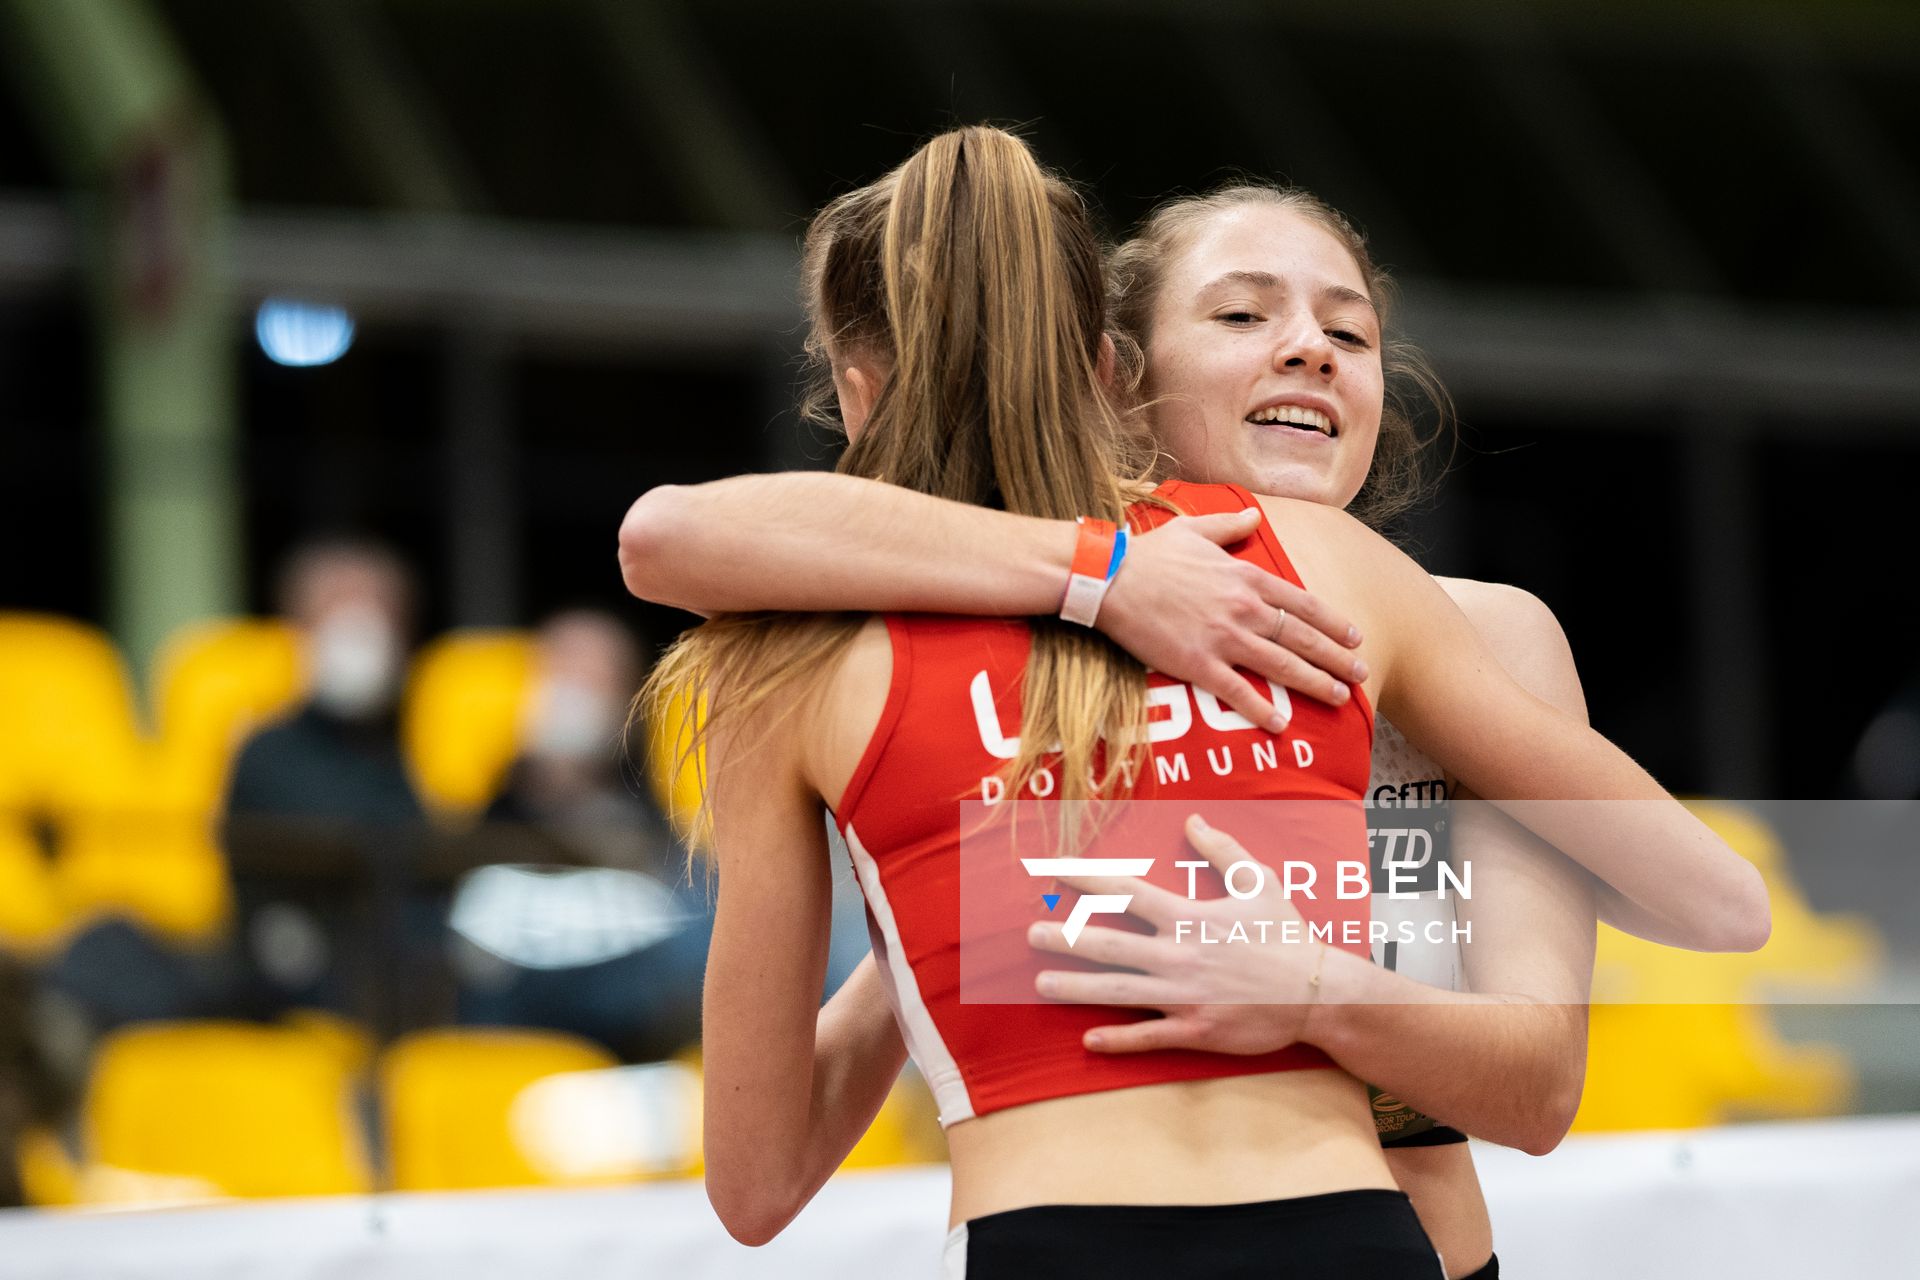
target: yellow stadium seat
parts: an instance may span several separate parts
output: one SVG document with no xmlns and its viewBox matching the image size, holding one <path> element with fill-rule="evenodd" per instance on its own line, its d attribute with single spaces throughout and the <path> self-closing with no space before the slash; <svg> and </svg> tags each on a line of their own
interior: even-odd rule
<svg viewBox="0 0 1920 1280">
<path fill-rule="evenodd" d="M 1845 1055 L 1828 1045 L 1787 1043 L 1778 1036 L 1766 1001 L 1778 989 L 1840 993 L 1856 987 L 1874 974 L 1884 949 L 1872 925 L 1851 916 L 1822 916 L 1812 909 L 1792 877 L 1779 839 L 1749 810 L 1721 802 L 1692 802 L 1694 812 L 1761 870 L 1770 891 L 1774 932 L 1765 948 L 1750 955 L 1708 955 L 1660 946 L 1602 927 L 1597 949 L 1587 1084 L 1575 1131 L 1698 1127 L 1737 1118 L 1777 1118 L 1833 1114 L 1846 1106 L 1854 1090 L 1854 1075 Z"/>
<path fill-rule="evenodd" d="M 94 628 L 59 619 L 0 614 L 0 811 L 10 823 L 0 834 L 0 889 L 15 887 L 21 896 L 0 909 L 0 933 L 32 950 L 93 915 L 115 913 L 133 916 L 171 935 L 200 940 L 218 929 L 226 910 L 224 875 L 204 822 L 182 820 L 164 801 L 158 783 L 161 756 L 140 728 L 127 671 L 110 642 Z M 54 834 L 55 857 L 50 870 L 24 857 L 19 822 L 45 821 Z"/>
<path fill-rule="evenodd" d="M 303 695 L 306 679 L 297 633 L 285 622 L 262 619 L 229 619 L 193 624 L 172 634 L 155 657 L 151 686 L 163 763 L 160 788 L 168 806 L 198 815 L 219 811 L 237 748 L 251 732 L 292 708 Z"/>
<path fill-rule="evenodd" d="M 33 830 L 32 824 L 24 814 L 0 810 L 0 949 L 32 957 L 43 956 L 60 937 L 65 917 L 49 860 Z"/>
<path fill-rule="evenodd" d="M 1735 1119 L 1827 1115 L 1844 1110 L 1854 1091 L 1853 1073 L 1844 1055 L 1826 1045 L 1790 1045 L 1779 1040 L 1766 1006 L 1717 1004 L 1599 1005 L 1591 1010 L 1587 1084 L 1573 1128 L 1581 1132 L 1705 1127 Z"/>
<path fill-rule="evenodd" d="M 161 808 L 141 810 L 124 809 L 77 815 L 67 823 L 61 839 L 56 874 L 62 908 L 70 922 L 115 915 L 128 917 L 163 935 L 184 943 L 208 943 L 219 935 L 228 918 L 230 907 L 228 878 L 211 816 Z"/>
<path fill-rule="evenodd" d="M 354 1119 L 352 1081 L 338 1054 L 303 1032 L 227 1021 L 139 1025 L 110 1035 L 96 1056 L 82 1114 L 85 1154 L 90 1174 L 103 1169 L 141 1176 L 133 1179 L 91 1176 L 82 1181 L 83 1191 L 93 1200 L 127 1198 L 153 1178 L 163 1187 L 203 1185 L 227 1196 L 246 1197 L 368 1192 L 373 1182 L 365 1146 Z"/>
<path fill-rule="evenodd" d="M 295 1008 L 281 1015 L 280 1024 L 288 1030 L 306 1036 L 318 1047 L 335 1057 L 349 1077 L 357 1079 L 371 1069 L 375 1051 L 373 1035 L 361 1024 L 329 1011 L 312 1008 Z"/>
<path fill-rule="evenodd" d="M 519 747 L 525 705 L 531 688 L 534 654 L 530 636 L 519 631 L 470 631 L 448 634 L 425 647 L 415 659 L 403 702 L 402 741 L 415 784 L 426 802 L 443 813 L 460 816 L 477 814 L 495 796 Z"/>
<path fill-rule="evenodd" d="M 683 836 L 687 835 L 701 799 L 701 779 L 704 773 L 704 752 L 685 753 L 687 705 L 684 698 L 675 698 L 661 723 L 646 727 L 648 778 L 658 803 Z"/>
<path fill-rule="evenodd" d="M 909 1069 L 898 1079 L 869 1128 L 842 1163 L 841 1169 L 873 1168 L 940 1161 L 946 1157 L 944 1144 L 932 1095 L 917 1073 Z"/>
<path fill-rule="evenodd" d="M 572 1177 L 539 1156 L 516 1128 L 515 1105 L 537 1083 L 567 1073 L 603 1071 L 618 1065 L 612 1054 L 581 1038 L 553 1032 L 513 1029 L 423 1031 L 404 1038 L 386 1051 L 379 1071 L 394 1190 L 462 1189 L 540 1185 L 606 1180 L 596 1176 Z"/>
<path fill-rule="evenodd" d="M 1862 916 L 1836 913 L 1822 914 L 1814 911 L 1792 874 L 1784 849 L 1776 834 L 1750 810 L 1724 802 L 1692 802 L 1692 811 L 1760 869 L 1769 891 L 1773 929 L 1766 947 L 1746 960 L 1762 986 L 1781 986 L 1821 992 L 1838 992 L 1856 988 L 1880 970 L 1885 948 L 1874 926 Z"/>
<path fill-rule="evenodd" d="M 73 1159 L 55 1133 L 43 1127 L 33 1126 L 20 1135 L 17 1152 L 17 1168 L 25 1204 L 37 1207 L 64 1207 L 81 1203 L 81 1193 L 79 1172 Z"/>
<path fill-rule="evenodd" d="M 95 628 L 64 619 L 21 614 L 0 614 L 0 809 L 56 816 L 123 805 L 151 770 L 152 752 L 141 731 L 126 667 L 110 641 Z"/>
</svg>

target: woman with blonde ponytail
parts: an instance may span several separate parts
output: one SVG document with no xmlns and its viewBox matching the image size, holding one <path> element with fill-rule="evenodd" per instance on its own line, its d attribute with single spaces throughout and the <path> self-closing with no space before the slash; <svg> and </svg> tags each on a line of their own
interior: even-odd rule
<svg viewBox="0 0 1920 1280">
<path fill-rule="evenodd" d="M 657 669 L 642 697 L 655 712 L 682 700 L 706 712 L 684 748 L 706 758 L 701 828 L 718 872 L 718 902 L 705 1005 L 707 1191 L 728 1230 L 750 1244 L 771 1239 L 807 1202 L 869 1123 L 909 1046 L 940 1102 L 953 1168 L 949 1275 L 1439 1277 L 1442 1267 L 1381 1155 L 1364 1085 L 1302 1043 L 1263 1053 L 1091 1053 L 1083 1037 L 1128 1015 L 1090 1005 L 968 1004 L 959 999 L 959 797 L 995 782 L 1008 794 L 1168 800 L 1312 799 L 1356 805 L 1366 785 L 1374 703 L 1482 795 L 1642 800 L 1628 841 L 1738 920 L 1752 919 L 1758 880 L 1615 748 L 1515 686 L 1431 579 L 1352 518 L 1312 503 L 1262 498 L 1232 549 L 1245 575 L 1321 583 L 1369 636 L 1369 662 L 1329 703 L 1294 702 L 1286 722 L 1233 715 L 1203 690 L 1154 675 L 1076 624 L 954 617 L 722 616 L 687 634 Z M 1175 512 L 1236 512 L 1256 501 L 1231 485 L 1144 485 L 1145 453 L 1105 391 L 1105 307 L 1099 253 L 1079 200 L 1007 133 L 977 127 L 939 136 L 886 178 L 830 204 L 809 230 L 806 275 L 814 339 L 851 441 L 841 471 L 1053 523 L 1078 516 L 1076 561 L 1112 578 L 1127 553 L 1119 525 L 1153 529 Z M 868 900 L 876 968 L 898 1028 L 878 1027 L 853 1004 L 819 1013 L 831 875 L 820 806 L 832 808 Z M 1192 777 L 1145 761 L 1149 736 L 1210 761 L 1232 748 L 1296 765 Z M 1622 835 L 1555 812 L 1534 816 L 1541 833 L 1577 857 L 1610 847 Z M 1210 860 L 1238 847 L 1196 819 L 1184 834 Z M 1321 987 L 1318 966 L 1280 997 L 1306 1016 Z M 1329 975 L 1354 949 L 1314 943 Z M 1300 905 L 1315 925 L 1339 910 L 1326 902 Z M 1147 727 L 1149 702 L 1179 713 Z"/>
<path fill-rule="evenodd" d="M 837 470 L 955 501 L 1044 518 L 1090 516 L 1117 522 L 1152 489 L 1143 437 L 1129 434 L 1098 376 L 1105 306 L 1100 251 L 1077 192 L 1043 174 L 1023 142 L 996 129 L 970 129 L 941 136 L 885 179 L 835 200 L 816 217 L 807 238 L 804 269 L 810 306 L 809 350 L 838 387 L 849 443 Z M 1054 741 L 1063 761 L 1064 799 L 1086 798 L 1094 785 L 1106 789 L 1123 758 L 1105 761 L 1091 783 L 1098 743 L 1131 731 L 1145 716 L 1145 676 L 1138 664 L 1085 627 L 1038 624 L 1025 674 L 1030 732 L 1012 774 L 1023 780 Z M 658 666 L 648 687 L 657 694 L 706 690 L 705 735 L 718 738 L 780 699 L 792 683 L 817 674 L 852 642 L 862 618 L 759 616 L 721 617 L 689 633 Z M 710 827 L 710 803 L 697 824 Z"/>
</svg>

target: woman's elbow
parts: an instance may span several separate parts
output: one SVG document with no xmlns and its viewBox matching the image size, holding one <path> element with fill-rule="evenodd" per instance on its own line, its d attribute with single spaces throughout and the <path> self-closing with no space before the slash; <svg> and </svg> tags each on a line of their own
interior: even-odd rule
<svg viewBox="0 0 1920 1280">
<path fill-rule="evenodd" d="M 1543 1125 L 1536 1130 L 1530 1132 L 1515 1144 L 1518 1149 L 1531 1156 L 1542 1157 L 1550 1154 L 1556 1149 L 1566 1134 L 1566 1128 L 1555 1128 L 1549 1125 Z"/>
<path fill-rule="evenodd" d="M 639 598 L 658 600 L 662 585 L 657 575 L 669 561 L 669 549 L 680 531 L 682 486 L 660 485 L 646 492 L 631 505 L 622 522 L 618 538 L 618 553 L 623 581 L 630 593 Z"/>
<path fill-rule="evenodd" d="M 1540 1106 L 1527 1131 L 1516 1145 L 1528 1154 L 1538 1157 L 1545 1156 L 1554 1151 L 1569 1133 L 1578 1110 L 1583 1092 L 1584 1070 L 1573 1072 L 1571 1080 L 1555 1090 Z"/>
<path fill-rule="evenodd" d="M 1545 1156 L 1557 1148 L 1571 1126 L 1572 1110 L 1564 1111 L 1557 1101 L 1543 1100 L 1536 1108 L 1511 1107 L 1497 1125 L 1489 1123 L 1474 1128 L 1472 1136 L 1500 1146 L 1512 1148 L 1533 1156 Z"/>
<path fill-rule="evenodd" d="M 759 1247 L 772 1241 L 793 1218 L 798 1209 L 779 1195 L 768 1194 L 764 1183 L 734 1183 L 715 1177 L 710 1167 L 705 1183 L 709 1201 L 729 1235 L 744 1246 Z"/>
<path fill-rule="evenodd" d="M 1522 1126 L 1511 1145 L 1535 1157 L 1548 1155 L 1557 1148 L 1571 1130 L 1583 1096 L 1587 1046 L 1584 1031 L 1570 1026 L 1564 1040 L 1554 1041 L 1565 1046 L 1549 1064 L 1549 1078 L 1544 1081 L 1535 1106 L 1517 1109 L 1516 1118 Z M 1586 1015 L 1584 1007 L 1569 1005 L 1562 1007 L 1570 1019 L 1577 1016 L 1583 1029 Z"/>
<path fill-rule="evenodd" d="M 1771 911 L 1769 893 L 1763 877 L 1756 867 L 1743 863 L 1741 877 L 1725 896 L 1718 911 L 1714 913 L 1702 950 L 1720 953 L 1748 953 L 1760 950 L 1769 940 L 1771 932 Z"/>
<path fill-rule="evenodd" d="M 1745 863 L 1741 872 L 1733 882 L 1703 894 L 1691 904 L 1686 914 L 1666 917 L 1671 933 L 1647 935 L 1673 946 L 1709 954 L 1750 953 L 1762 949 L 1770 938 L 1772 923 L 1768 889 L 1758 870 Z"/>
<path fill-rule="evenodd" d="M 1730 944 L 1724 950 L 1739 952 L 1755 952 L 1764 947 L 1770 938 L 1772 920 L 1769 894 L 1763 879 L 1757 869 L 1752 872 L 1752 883 L 1746 898 L 1746 903 L 1730 927 Z"/>
<path fill-rule="evenodd" d="M 782 1217 L 729 1215 L 722 1213 L 719 1218 L 732 1238 L 742 1245 L 757 1248 L 770 1243 L 786 1225 L 787 1219 Z"/>
</svg>

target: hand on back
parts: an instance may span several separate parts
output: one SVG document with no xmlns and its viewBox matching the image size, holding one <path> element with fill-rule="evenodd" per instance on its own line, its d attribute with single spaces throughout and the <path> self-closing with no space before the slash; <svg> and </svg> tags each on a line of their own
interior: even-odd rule
<svg viewBox="0 0 1920 1280">
<path fill-rule="evenodd" d="M 1255 724 L 1277 732 L 1285 726 L 1268 691 L 1241 671 L 1335 706 L 1351 697 L 1349 683 L 1364 680 L 1367 669 L 1355 651 L 1361 635 L 1348 619 L 1299 586 L 1229 554 L 1225 547 L 1252 535 L 1260 522 L 1258 510 L 1179 518 L 1135 539 L 1101 607 L 1097 628 L 1150 668 L 1209 692 Z"/>
</svg>

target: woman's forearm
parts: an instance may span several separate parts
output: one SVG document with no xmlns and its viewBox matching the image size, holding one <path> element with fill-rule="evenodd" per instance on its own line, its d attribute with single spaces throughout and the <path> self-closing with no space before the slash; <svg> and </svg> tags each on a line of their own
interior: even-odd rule
<svg viewBox="0 0 1920 1280">
<path fill-rule="evenodd" d="M 620 528 L 619 547 L 623 579 L 635 596 L 704 613 L 752 610 L 929 611 L 1011 616 L 1054 613 L 1061 603 L 1077 537 L 1072 521 L 1025 517 L 941 499 L 880 482 L 822 471 L 742 476 L 691 486 L 659 486 L 634 502 Z"/>
<path fill-rule="evenodd" d="M 820 1012 L 816 1034 L 812 1106 L 800 1199 L 804 1206 L 840 1165 L 867 1130 L 895 1084 L 907 1054 L 881 983 L 874 957 L 867 956 Z"/>
<path fill-rule="evenodd" d="M 627 588 L 639 597 L 703 613 L 768 610 L 789 611 L 933 612 L 995 616 L 1048 615 L 1061 608 L 1080 532 L 1073 521 L 1036 519 L 938 499 L 878 482 L 829 473 L 809 472 L 740 477 L 689 487 L 663 486 L 647 492 L 630 509 L 620 532 L 620 559 Z M 1279 730 L 1286 725 L 1264 681 L 1334 705 L 1347 700 L 1350 682 L 1366 678 L 1365 665 L 1353 651 L 1361 636 L 1344 615 L 1303 588 L 1236 558 L 1224 548 L 1254 533 L 1257 510 L 1178 518 L 1133 540 L 1094 621 L 1098 630 L 1151 669 L 1210 693 L 1253 722 Z"/>
<path fill-rule="evenodd" d="M 1308 1023 L 1330 1053 L 1375 1086 L 1474 1136 L 1542 1155 L 1563 1138 L 1577 1109 L 1584 1077 L 1586 1012 L 1594 954 L 1594 884 L 1581 869 L 1456 785 L 1452 847 L 1476 892 L 1455 899 L 1456 921 L 1467 929 L 1460 951 L 1471 996 L 1442 991 L 1381 969 L 1366 976 L 1340 962 Z M 1585 696 L 1563 631 L 1549 608 L 1526 592 L 1496 584 L 1444 579 L 1442 584 L 1487 643 L 1496 660 L 1528 692 L 1578 720 L 1586 719 Z"/>
<path fill-rule="evenodd" d="M 1035 925 L 1029 936 L 1039 948 L 1117 969 L 1044 971 L 1036 979 L 1039 995 L 1057 1000 L 1158 1008 L 1166 1016 L 1095 1028 L 1085 1042 L 1095 1051 L 1128 1053 L 1172 1048 L 1241 1054 L 1271 1052 L 1302 1041 L 1321 1047 L 1349 1072 L 1437 1119 L 1496 1142 L 1540 1153 L 1563 1137 L 1578 1101 L 1584 1068 L 1584 1009 L 1580 993 L 1468 994 L 1434 988 L 1327 945 L 1247 933 L 1262 940 L 1207 955 L 1174 941 L 1167 927 L 1154 936 L 1090 924 L 1069 949 L 1057 924 Z M 1250 926 L 1288 919 L 1283 893 L 1270 885 L 1251 899 L 1184 901 L 1172 910 L 1225 938 L 1237 922 Z M 1152 910 L 1153 887 L 1141 883 L 1134 906 Z M 1308 976 L 1318 968 L 1317 998 L 1305 998 L 1316 984 Z"/>
<path fill-rule="evenodd" d="M 724 1016 L 708 1019 L 709 1093 L 730 1091 L 736 1102 L 717 1117 L 709 1110 L 707 1149 L 709 1195 L 727 1228 L 742 1242 L 757 1245 L 771 1239 L 802 1211 L 867 1130 L 897 1078 L 906 1053 L 870 956 L 819 1013 L 813 1033 L 810 1078 L 806 1059 L 779 1068 L 773 1046 L 795 1042 L 793 1033 L 767 1035 L 757 1049 L 734 1031 L 755 1032 L 753 1023 Z M 710 994 L 709 1006 L 721 1006 L 729 996 Z M 727 993 L 737 999 L 742 987 L 734 982 Z"/>
<path fill-rule="evenodd" d="M 1646 771 L 1585 725 L 1520 687 L 1492 657 L 1461 611 L 1405 556 L 1376 539 L 1368 586 L 1379 589 L 1375 627 L 1387 634 L 1392 678 L 1380 697 L 1380 710 L 1455 776 L 1660 921 L 1687 946 L 1706 951 L 1752 951 L 1764 944 L 1770 928 L 1766 889 L 1756 869 L 1664 791 Z"/>
<path fill-rule="evenodd" d="M 1440 990 L 1382 968 L 1364 958 L 1330 949 L 1325 956 L 1321 997 L 1310 1012 L 1302 1038 L 1322 1048 L 1347 1071 L 1442 1122 L 1486 1140 L 1543 1155 L 1565 1135 L 1579 1104 L 1584 1076 L 1585 1006 L 1533 1002 L 1515 995 L 1484 995 Z"/>
<path fill-rule="evenodd" d="M 817 737 L 810 716 L 775 706 L 768 713 L 777 731 L 744 741 L 730 735 L 709 742 L 710 783 L 722 838 L 714 847 L 719 889 L 705 975 L 702 1020 L 705 1179 L 709 1200 L 730 1235 L 754 1246 L 772 1239 L 799 1211 L 832 1166 L 816 1176 L 825 1143 L 820 1115 L 823 1072 L 831 1094 L 848 1078 L 843 1055 L 863 1045 L 834 1019 L 823 1046 L 819 1004 L 828 961 L 832 891 L 831 860 L 818 792 L 801 766 L 801 746 Z"/>
<path fill-rule="evenodd" d="M 1509 785 L 1502 788 L 1496 768 L 1476 777 L 1477 760 L 1458 770 L 1497 795 L 1537 797 L 1554 794 L 1556 778 L 1579 777 L 1585 794 L 1565 799 L 1496 799 L 1506 813 L 1600 877 L 1641 913 L 1638 931 L 1665 938 L 1672 944 L 1710 952 L 1751 952 L 1764 945 L 1771 929 L 1767 889 L 1761 874 L 1698 818 L 1664 792 L 1650 775 L 1595 733 L 1574 736 L 1551 709 L 1541 706 L 1532 717 L 1537 729 L 1518 735 L 1533 754 L 1525 769 L 1508 771 Z"/>
</svg>

